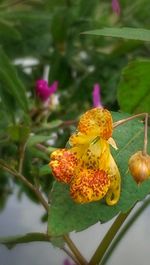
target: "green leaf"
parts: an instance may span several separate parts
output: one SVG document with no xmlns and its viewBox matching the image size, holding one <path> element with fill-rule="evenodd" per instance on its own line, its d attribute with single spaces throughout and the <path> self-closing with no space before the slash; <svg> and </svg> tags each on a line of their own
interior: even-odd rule
<svg viewBox="0 0 150 265">
<path fill-rule="evenodd" d="M 32 156 L 32 157 L 39 158 L 48 162 L 49 162 L 49 158 L 48 154 L 44 153 L 46 152 L 41 151 L 36 148 L 32 146 L 31 148 L 31 146 L 27 148 L 29 149 Z"/>
<path fill-rule="evenodd" d="M 7 130 L 9 135 L 13 141 L 24 142 L 26 141 L 29 135 L 30 131 L 29 127 L 18 124 L 18 125 L 9 126 Z"/>
<path fill-rule="evenodd" d="M 51 196 L 51 206 L 49 210 L 48 227 L 48 233 L 55 236 L 61 235 L 73 231 L 80 231 L 87 228 L 92 225 L 99 221 L 106 222 L 110 220 L 120 212 L 126 212 L 138 201 L 143 199 L 150 191 L 150 180 L 146 181 L 139 186 L 135 183 L 128 170 L 128 161 L 131 155 L 139 150 L 142 150 L 143 146 L 143 124 L 137 119 L 128 122 L 121 126 L 119 126 L 114 129 L 113 136 L 118 146 L 118 150 L 113 151 L 113 156 L 116 161 L 120 171 L 122 179 L 121 192 L 120 200 L 117 204 L 113 206 L 109 206 L 102 200 L 97 202 L 93 202 L 85 204 L 78 204 L 74 202 L 71 198 L 69 194 L 69 189 L 68 185 L 57 183 L 59 182 L 55 182 Z M 127 115 L 118 113 L 113 113 L 113 118 L 115 121 L 127 117 Z M 150 151 L 150 136 L 149 138 L 149 153 Z"/>
<path fill-rule="evenodd" d="M 122 110 L 129 113 L 138 112 L 150 112 L 150 60 L 137 60 L 128 64 L 126 68 L 124 68 L 118 88 L 118 101 L 120 106 Z"/>
<path fill-rule="evenodd" d="M 51 129 L 58 127 L 63 124 L 63 121 L 59 120 L 53 120 L 55 121 L 51 121 L 48 125 L 48 128 Z"/>
<path fill-rule="evenodd" d="M 0 79 L 4 85 L 6 90 L 13 96 L 20 106 L 24 111 L 28 111 L 28 103 L 27 98 L 25 92 L 25 88 L 23 84 L 17 75 L 15 67 L 12 65 L 4 51 L 0 47 Z"/>
<path fill-rule="evenodd" d="M 106 28 L 94 30 L 89 31 L 85 32 L 82 33 L 85 34 L 96 35 L 100 36 L 115 37 L 127 39 L 136 40 L 146 41 L 150 41 L 150 30 L 139 28 L 124 27 L 122 28 L 116 28 L 110 27 L 112 28 Z"/>
<path fill-rule="evenodd" d="M 0 238 L 0 244 L 3 244 L 10 249 L 14 247 L 18 244 L 28 243 L 33 242 L 39 241 L 46 242 L 50 242 L 50 238 L 47 234 L 41 233 L 30 233 L 23 235 L 13 236 L 2 238 Z"/>
<path fill-rule="evenodd" d="M 47 141 L 50 139 L 50 136 L 40 135 L 32 135 L 34 136 L 30 136 L 29 140 L 28 138 L 27 146 L 32 146 L 37 144 L 40 143 Z"/>
<path fill-rule="evenodd" d="M 47 165 L 42 166 L 39 170 L 39 176 L 43 176 L 48 174 L 48 176 L 51 172 L 51 170 L 49 166 Z"/>
</svg>

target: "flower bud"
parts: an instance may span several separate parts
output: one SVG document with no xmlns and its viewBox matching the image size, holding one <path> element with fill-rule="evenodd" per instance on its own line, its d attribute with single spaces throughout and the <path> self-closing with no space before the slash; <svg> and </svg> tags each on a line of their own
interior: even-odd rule
<svg viewBox="0 0 150 265">
<path fill-rule="evenodd" d="M 150 178 L 150 156 L 146 154 L 145 156 L 142 152 L 143 151 L 138 151 L 138 152 L 131 156 L 131 158 L 129 160 L 129 169 L 131 174 L 136 182 L 139 184 L 145 180 L 149 178 Z"/>
</svg>

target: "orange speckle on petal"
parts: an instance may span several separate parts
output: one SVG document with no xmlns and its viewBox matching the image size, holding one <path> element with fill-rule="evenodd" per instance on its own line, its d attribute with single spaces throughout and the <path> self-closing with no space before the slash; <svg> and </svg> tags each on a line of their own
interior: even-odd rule
<svg viewBox="0 0 150 265">
<path fill-rule="evenodd" d="M 113 126 L 111 113 L 107 110 L 102 108 L 95 108 L 88 111 L 84 114 L 81 116 L 78 127 L 78 131 L 84 134 L 89 135 L 93 135 L 102 137 L 104 139 L 108 140 L 112 135 L 112 126 Z"/>
<path fill-rule="evenodd" d="M 51 161 L 49 164 L 50 168 L 51 166 L 52 172 L 53 174 L 58 181 L 66 183 L 70 183 L 71 180 L 73 176 L 74 170 L 74 168 L 77 162 L 77 160 L 75 156 L 70 150 L 63 149 L 59 149 L 55 151 L 51 154 Z"/>
<path fill-rule="evenodd" d="M 102 170 L 90 170 L 84 169 L 79 172 L 78 171 L 78 175 L 72 179 L 70 187 L 70 193 L 75 202 L 80 203 L 87 203 L 92 201 L 96 201 L 102 199 L 106 194 L 109 188 L 110 184 L 110 180 L 106 172 Z"/>
</svg>

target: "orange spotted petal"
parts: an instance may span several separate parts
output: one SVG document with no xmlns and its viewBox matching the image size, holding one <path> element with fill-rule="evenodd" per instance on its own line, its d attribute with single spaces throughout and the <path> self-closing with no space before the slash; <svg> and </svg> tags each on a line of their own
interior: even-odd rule
<svg viewBox="0 0 150 265">
<path fill-rule="evenodd" d="M 104 170 L 99 170 L 83 169 L 72 179 L 70 187 L 70 193 L 75 202 L 80 203 L 86 203 L 99 200 L 103 198 L 106 194 L 109 188 L 110 184 L 110 180 L 107 174 Z"/>
<path fill-rule="evenodd" d="M 113 126 L 111 113 L 107 110 L 102 108 L 95 108 L 88 111 L 84 114 L 81 117 L 78 126 L 78 131 L 81 133 L 86 134 L 84 135 L 98 136 L 106 140 L 108 140 L 112 135 L 112 126 Z"/>
<path fill-rule="evenodd" d="M 73 176 L 75 165 L 76 167 L 77 160 L 75 156 L 70 150 L 64 149 L 58 149 L 52 153 L 51 156 L 51 161 L 49 164 L 50 168 L 51 166 L 52 172 L 53 174 L 58 181 L 66 183 L 70 183 L 71 180 Z"/>
</svg>

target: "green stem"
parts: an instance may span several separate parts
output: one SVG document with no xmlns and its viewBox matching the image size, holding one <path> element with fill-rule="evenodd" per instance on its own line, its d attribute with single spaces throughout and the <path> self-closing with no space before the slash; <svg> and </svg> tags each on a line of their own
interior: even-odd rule
<svg viewBox="0 0 150 265">
<path fill-rule="evenodd" d="M 103 257 L 111 243 L 118 231 L 128 216 L 131 210 L 130 210 L 126 213 L 120 213 L 104 237 L 97 249 L 90 261 L 89 264 L 90 265 L 98 265 L 101 261 Z"/>
<path fill-rule="evenodd" d="M 22 143 L 21 143 L 19 147 L 19 160 L 18 173 L 22 174 L 23 165 L 24 161 L 25 152 L 26 146 L 26 142 Z"/>
<path fill-rule="evenodd" d="M 73 242 L 68 235 L 64 235 L 63 237 L 65 241 L 68 245 L 71 250 L 79 262 L 80 265 L 86 265 L 88 264 L 84 257 L 83 257 Z"/>
<path fill-rule="evenodd" d="M 137 209 L 137 210 L 132 216 L 130 219 L 124 226 L 118 235 L 112 243 L 106 254 L 103 259 L 101 265 L 107 264 L 105 263 L 108 261 L 114 250 L 117 246 L 120 241 L 121 241 L 123 237 L 126 233 L 131 227 L 133 224 L 141 214 L 147 207 L 148 205 L 149 207 L 150 202 L 150 198 L 148 198 L 148 199 L 144 201 L 144 202 L 141 206 L 141 207 Z"/>
</svg>

